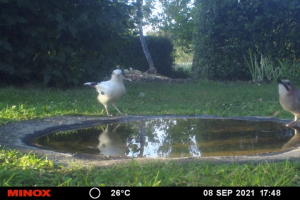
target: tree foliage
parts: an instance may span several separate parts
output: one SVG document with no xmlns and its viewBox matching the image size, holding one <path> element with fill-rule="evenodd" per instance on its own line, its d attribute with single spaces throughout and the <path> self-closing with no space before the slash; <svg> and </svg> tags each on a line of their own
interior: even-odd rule
<svg viewBox="0 0 300 200">
<path fill-rule="evenodd" d="M 197 76 L 204 77 L 211 79 L 245 79 L 250 78 L 247 66 L 243 57 L 248 57 L 250 51 L 255 55 L 261 55 L 272 60 L 279 59 L 292 59 L 300 57 L 300 28 L 299 24 L 300 14 L 300 2 L 289 0 L 242 0 L 239 2 L 235 0 L 226 0 L 220 1 L 218 5 L 214 1 L 206 0 L 196 0 L 197 11 L 195 15 L 195 48 L 194 55 L 193 70 Z"/>
<path fill-rule="evenodd" d="M 171 39 L 178 48 L 182 48 L 185 52 L 189 53 L 192 49 L 193 34 L 194 26 L 194 22 L 193 18 L 194 10 L 193 1 L 189 0 L 162 0 L 158 1 L 154 1 L 155 5 L 161 8 L 157 13 L 152 15 L 148 17 L 148 21 L 152 24 L 152 26 L 159 29 L 159 30 L 169 34 Z"/>
<path fill-rule="evenodd" d="M 129 16 L 131 7 L 125 3 L 121 3 L 116 0 L 83 0 L 55 1 L 33 0 L 28 1 L 22 0 L 0 0 L 0 54 L 2 55 L 0 59 L 0 72 L 1 80 L 12 82 L 19 81 L 42 81 L 46 84 L 65 85 L 76 85 L 87 80 L 97 80 L 101 74 L 110 69 L 119 63 L 118 57 L 120 53 L 120 47 L 125 46 L 131 35 L 129 31 L 133 24 Z"/>
</svg>

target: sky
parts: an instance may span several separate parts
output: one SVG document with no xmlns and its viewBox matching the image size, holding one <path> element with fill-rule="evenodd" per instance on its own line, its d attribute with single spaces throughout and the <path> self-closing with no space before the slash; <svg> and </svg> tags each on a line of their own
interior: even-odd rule
<svg viewBox="0 0 300 200">
<path fill-rule="evenodd" d="M 154 9 L 152 9 L 152 15 L 150 16 L 155 16 L 159 13 L 162 13 L 163 12 L 162 5 L 159 0 L 157 1 L 156 2 Z M 153 31 L 153 27 L 150 25 L 145 25 L 147 26 L 143 26 L 144 31 L 144 35 L 147 35 L 148 32 L 152 32 Z M 191 4 L 193 5 L 194 4 L 194 0 L 191 0 Z M 145 0 L 144 3 L 145 5 L 145 2 L 148 0 Z"/>
</svg>

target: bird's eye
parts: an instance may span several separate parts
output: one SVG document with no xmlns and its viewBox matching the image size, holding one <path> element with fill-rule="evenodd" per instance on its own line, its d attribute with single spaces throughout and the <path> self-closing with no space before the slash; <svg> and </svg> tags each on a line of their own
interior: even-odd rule
<svg viewBox="0 0 300 200">
<path fill-rule="evenodd" d="M 288 85 L 290 85 L 289 81 L 287 84 Z"/>
</svg>

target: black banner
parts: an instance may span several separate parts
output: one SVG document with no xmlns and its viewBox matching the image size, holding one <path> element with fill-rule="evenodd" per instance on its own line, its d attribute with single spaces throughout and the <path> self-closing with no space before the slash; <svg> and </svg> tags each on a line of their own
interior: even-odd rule
<svg viewBox="0 0 300 200">
<path fill-rule="evenodd" d="M 295 187 L 0 187 L 0 199 L 25 199 L 29 198 L 48 199 L 60 199 L 58 198 L 69 199 L 71 198 L 76 199 L 107 199 L 111 198 L 112 199 L 151 198 L 187 198 L 195 195 L 197 198 L 206 197 L 216 197 L 220 198 L 227 197 L 231 198 L 236 197 L 240 198 L 243 197 L 247 198 L 252 197 L 290 197 L 290 195 L 297 195 L 299 189 Z"/>
</svg>

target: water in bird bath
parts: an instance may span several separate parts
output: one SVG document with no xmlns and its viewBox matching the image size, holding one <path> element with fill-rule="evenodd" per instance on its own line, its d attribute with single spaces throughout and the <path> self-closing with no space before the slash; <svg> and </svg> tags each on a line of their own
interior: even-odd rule
<svg viewBox="0 0 300 200">
<path fill-rule="evenodd" d="M 294 148 L 300 145 L 300 139 L 294 130 L 276 122 L 264 121 L 254 121 L 223 119 L 207 119 L 186 118 L 182 119 L 155 119 L 140 121 L 129 122 L 118 124 L 112 124 L 90 128 L 50 134 L 33 139 L 31 144 L 41 147 L 61 152 L 78 153 L 95 154 L 99 155 L 141 157 L 191 157 L 224 156 L 251 155 L 264 153 L 279 152 Z"/>
</svg>

